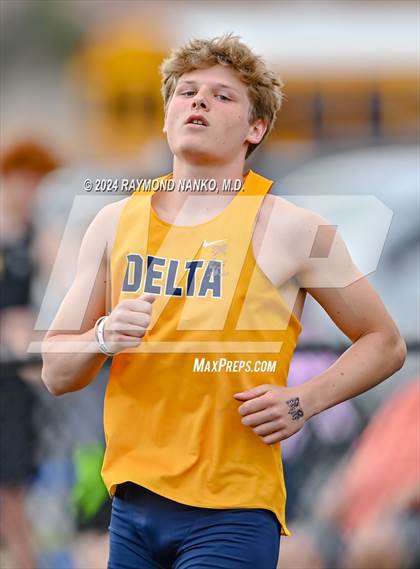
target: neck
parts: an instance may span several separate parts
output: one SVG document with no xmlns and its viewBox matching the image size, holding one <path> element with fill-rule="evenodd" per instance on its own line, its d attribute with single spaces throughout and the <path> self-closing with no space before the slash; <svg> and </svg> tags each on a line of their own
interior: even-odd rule
<svg viewBox="0 0 420 569">
<path fill-rule="evenodd" d="M 192 164 L 181 160 L 175 156 L 173 163 L 173 179 L 177 190 L 180 180 L 212 180 L 218 191 L 204 189 L 203 193 L 221 194 L 224 180 L 243 180 L 243 176 L 244 162 L 242 157 L 230 164 Z M 228 195 L 230 192 L 223 192 L 224 195 Z"/>
<path fill-rule="evenodd" d="M 179 225 L 187 225 L 192 223 L 200 223 L 217 214 L 236 196 L 238 190 L 222 191 L 224 180 L 240 180 L 243 184 L 243 174 L 244 162 L 242 158 L 235 164 L 225 165 L 196 165 L 184 162 L 174 157 L 173 170 L 174 191 L 168 192 L 157 192 L 153 195 L 152 204 L 157 214 L 172 224 L 176 220 Z M 178 191 L 178 185 L 181 180 L 187 181 L 202 180 L 215 180 L 217 191 L 208 184 L 208 190 L 200 188 L 199 192 L 188 189 L 188 184 L 184 184 L 183 191 Z M 207 196 L 203 201 L 202 196 Z M 181 213 L 182 217 L 178 218 Z"/>
</svg>

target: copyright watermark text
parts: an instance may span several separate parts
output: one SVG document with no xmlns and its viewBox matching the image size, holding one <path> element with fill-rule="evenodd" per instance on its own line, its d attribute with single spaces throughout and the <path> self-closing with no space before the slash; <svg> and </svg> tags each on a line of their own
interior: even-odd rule
<svg viewBox="0 0 420 569">
<path fill-rule="evenodd" d="M 216 179 L 181 179 L 176 182 L 172 179 L 151 179 L 107 178 L 95 178 L 97 179 L 86 178 L 83 183 L 83 188 L 85 192 L 92 193 L 132 193 L 137 191 L 150 192 L 171 192 L 175 190 L 182 192 L 210 192 L 215 193 L 238 192 L 243 190 L 243 183 L 242 179 L 224 179 L 220 188 Z"/>
</svg>

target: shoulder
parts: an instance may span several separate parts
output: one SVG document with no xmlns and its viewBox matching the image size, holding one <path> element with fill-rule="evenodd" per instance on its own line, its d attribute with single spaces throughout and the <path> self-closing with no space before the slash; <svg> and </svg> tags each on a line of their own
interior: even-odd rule
<svg viewBox="0 0 420 569">
<path fill-rule="evenodd" d="M 325 218 L 313 211 L 296 205 L 283 197 L 275 194 L 269 193 L 265 197 L 259 213 L 258 220 L 277 235 L 285 239 L 293 241 L 296 245 L 311 242 L 318 231 L 320 226 L 331 226 L 331 223 Z"/>
<path fill-rule="evenodd" d="M 130 196 L 117 201 L 115 201 L 103 207 L 98 213 L 96 217 L 99 220 L 104 222 L 105 221 L 118 220 L 119 216 L 126 205 L 130 199 Z"/>
<path fill-rule="evenodd" d="M 302 288 L 324 287 L 334 282 L 334 287 L 343 287 L 360 278 L 361 273 L 353 261 L 347 246 L 336 225 L 318 213 L 296 205 L 281 196 L 268 193 L 265 198 L 258 217 L 259 230 L 264 234 L 264 240 L 268 237 L 268 241 L 273 251 L 277 252 L 281 258 L 293 259 L 293 265 L 296 270 L 296 277 Z"/>
<path fill-rule="evenodd" d="M 352 263 L 345 244 L 335 225 L 327 219 L 316 212 L 296 205 L 281 196 L 268 194 L 265 198 L 258 217 L 259 229 L 272 248 L 282 258 L 287 258 L 292 261 L 296 271 L 296 276 L 316 271 L 323 273 L 334 271 L 353 275 Z M 302 278 L 301 285 L 306 285 L 314 279 Z"/>
<path fill-rule="evenodd" d="M 101 208 L 93 220 L 91 225 L 91 229 L 103 236 L 105 241 L 110 245 L 111 245 L 114 239 L 120 215 L 130 199 L 129 197 L 113 202 Z"/>
<path fill-rule="evenodd" d="M 86 258 L 90 264 L 93 259 L 98 259 L 103 257 L 104 252 L 107 252 L 107 259 L 109 257 L 116 235 L 120 214 L 130 198 L 125 198 L 120 200 L 112 202 L 101 208 L 96 214 L 84 233 L 79 252 L 79 265 L 84 259 L 86 265 Z"/>
</svg>

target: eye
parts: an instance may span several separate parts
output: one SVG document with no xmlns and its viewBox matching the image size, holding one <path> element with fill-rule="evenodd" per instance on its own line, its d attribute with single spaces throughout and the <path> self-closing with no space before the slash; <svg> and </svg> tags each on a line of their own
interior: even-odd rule
<svg viewBox="0 0 420 569">
<path fill-rule="evenodd" d="M 188 96 L 196 94 L 194 93 L 196 92 L 192 90 L 188 90 L 188 91 L 183 92 L 180 94 Z"/>
<path fill-rule="evenodd" d="M 224 101 L 228 101 L 230 100 L 227 96 L 220 94 L 215 96 L 218 97 L 222 100 Z"/>
</svg>

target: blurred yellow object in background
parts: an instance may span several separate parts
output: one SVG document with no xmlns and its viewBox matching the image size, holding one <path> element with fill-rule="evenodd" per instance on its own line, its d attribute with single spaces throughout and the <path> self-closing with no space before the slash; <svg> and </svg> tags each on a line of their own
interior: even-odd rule
<svg viewBox="0 0 420 569">
<path fill-rule="evenodd" d="M 70 61 L 71 77 L 79 83 L 86 107 L 85 135 L 100 153 L 124 154 L 140 148 L 145 141 L 160 134 L 162 130 L 163 118 L 163 106 L 160 90 L 159 66 L 168 50 L 162 29 L 153 28 L 153 36 L 142 25 L 140 21 L 136 20 L 129 23 L 124 22 L 101 28 L 99 32 L 91 34 L 82 48 Z"/>
</svg>

